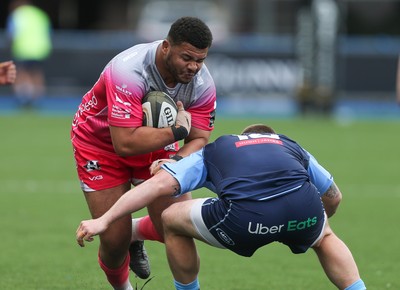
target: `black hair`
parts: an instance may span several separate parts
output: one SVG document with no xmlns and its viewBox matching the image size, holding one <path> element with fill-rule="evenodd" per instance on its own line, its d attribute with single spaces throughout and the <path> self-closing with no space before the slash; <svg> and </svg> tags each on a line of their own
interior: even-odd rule
<svg viewBox="0 0 400 290">
<path fill-rule="evenodd" d="M 198 18 L 194 17 L 183 17 L 178 19 L 172 24 L 170 29 L 168 33 L 168 39 L 172 45 L 178 45 L 186 42 L 199 49 L 203 49 L 211 47 L 212 41 L 213 39 L 212 34 L 209 28 L 203 21 Z"/>
</svg>

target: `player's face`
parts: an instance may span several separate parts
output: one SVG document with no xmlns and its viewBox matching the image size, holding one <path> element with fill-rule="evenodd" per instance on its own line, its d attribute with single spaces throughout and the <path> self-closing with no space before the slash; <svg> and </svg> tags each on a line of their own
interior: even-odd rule
<svg viewBox="0 0 400 290">
<path fill-rule="evenodd" d="M 185 84 L 189 83 L 198 72 L 201 68 L 207 56 L 208 48 L 204 49 L 199 49 L 195 47 L 188 43 L 183 43 L 179 45 L 169 45 L 169 47 L 165 57 L 165 62 L 166 68 L 171 75 L 175 82 Z"/>
</svg>

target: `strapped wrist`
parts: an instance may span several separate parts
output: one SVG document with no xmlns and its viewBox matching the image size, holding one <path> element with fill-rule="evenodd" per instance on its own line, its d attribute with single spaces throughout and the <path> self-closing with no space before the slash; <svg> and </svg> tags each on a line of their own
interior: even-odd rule
<svg viewBox="0 0 400 290">
<path fill-rule="evenodd" d="M 174 160 L 176 161 L 180 161 L 179 160 L 183 159 L 183 157 L 179 155 L 175 154 L 177 155 L 175 155 L 169 158 Z"/>
<path fill-rule="evenodd" d="M 178 141 L 183 139 L 186 138 L 189 132 L 188 131 L 184 126 L 182 126 L 176 127 L 175 125 L 170 127 L 174 136 L 175 141 Z"/>
</svg>

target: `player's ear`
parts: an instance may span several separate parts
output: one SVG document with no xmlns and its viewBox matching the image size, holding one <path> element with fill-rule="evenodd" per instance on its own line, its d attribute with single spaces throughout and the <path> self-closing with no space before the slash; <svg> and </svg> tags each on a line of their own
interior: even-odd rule
<svg viewBox="0 0 400 290">
<path fill-rule="evenodd" d="M 168 39 L 164 39 L 161 45 L 161 47 L 163 54 L 167 54 L 171 46 L 171 44 Z"/>
</svg>

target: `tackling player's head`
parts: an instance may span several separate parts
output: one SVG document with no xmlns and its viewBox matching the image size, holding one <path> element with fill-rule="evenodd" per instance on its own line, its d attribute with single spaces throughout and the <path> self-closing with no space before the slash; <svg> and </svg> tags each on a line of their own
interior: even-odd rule
<svg viewBox="0 0 400 290">
<path fill-rule="evenodd" d="M 276 133 L 274 129 L 269 126 L 262 124 L 254 124 L 250 125 L 243 130 L 241 134 L 247 134 L 256 133 L 263 134 L 267 133 L 270 134 L 274 134 Z"/>
<path fill-rule="evenodd" d="M 167 38 L 172 45 L 179 45 L 185 42 L 190 44 L 195 47 L 199 49 L 203 49 L 210 48 L 212 44 L 213 37 L 211 32 L 208 26 L 201 20 L 195 17 L 182 17 L 177 20 L 172 24 L 168 34 Z"/>
</svg>

